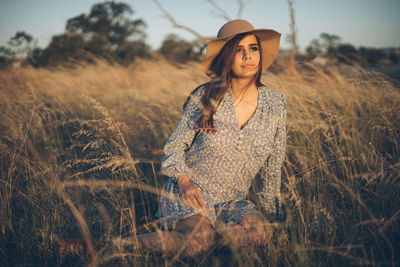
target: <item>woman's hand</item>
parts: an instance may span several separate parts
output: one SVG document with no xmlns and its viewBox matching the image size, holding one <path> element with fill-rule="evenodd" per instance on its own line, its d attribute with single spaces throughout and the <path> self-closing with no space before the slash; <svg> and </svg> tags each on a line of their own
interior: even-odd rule
<svg viewBox="0 0 400 267">
<path fill-rule="evenodd" d="M 188 175 L 182 174 L 177 179 L 178 184 L 179 188 L 179 195 L 182 202 L 186 205 L 194 209 L 205 209 L 205 204 L 204 199 L 200 191 L 190 180 Z"/>
</svg>

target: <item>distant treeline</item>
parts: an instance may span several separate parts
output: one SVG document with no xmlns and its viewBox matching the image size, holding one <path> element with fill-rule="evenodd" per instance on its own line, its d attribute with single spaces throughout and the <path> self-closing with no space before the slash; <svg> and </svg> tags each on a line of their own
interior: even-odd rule
<svg viewBox="0 0 400 267">
<path fill-rule="evenodd" d="M 321 57 L 335 60 L 339 62 L 348 63 L 358 62 L 356 63 L 363 66 L 370 66 L 385 65 L 398 64 L 400 60 L 400 48 L 385 48 L 383 49 L 362 47 L 357 48 L 351 44 L 345 43 L 346 44 L 340 42 L 341 38 L 339 36 L 326 33 L 321 33 L 319 39 L 313 39 L 306 49 L 306 53 L 298 56 L 300 59 L 311 60 Z"/>
<path fill-rule="evenodd" d="M 0 68 L 12 66 L 29 65 L 37 67 L 49 67 L 74 62 L 92 62 L 94 58 L 103 58 L 111 62 L 126 65 L 130 64 L 137 58 L 149 58 L 157 54 L 161 54 L 173 63 L 184 63 L 188 61 L 197 61 L 201 60 L 205 46 L 197 41 L 190 42 L 172 34 L 168 35 L 164 40 L 161 47 L 158 51 L 152 51 L 146 41 L 146 22 L 142 19 L 131 19 L 134 12 L 130 5 L 120 2 L 107 1 L 93 5 L 89 14 L 81 14 L 67 20 L 64 33 L 53 36 L 51 41 L 46 48 L 39 48 L 35 39 L 30 34 L 23 31 L 18 31 L 9 40 L 6 46 L 0 46 Z M 312 40 L 304 53 L 298 53 L 297 60 L 304 61 L 314 61 L 322 65 L 328 62 L 356 63 L 363 66 L 394 65 L 399 64 L 400 58 L 399 48 L 392 48 L 382 49 L 361 47 L 357 48 L 350 44 L 340 44 L 340 37 L 326 33 L 321 33 L 320 38 Z"/>
</svg>

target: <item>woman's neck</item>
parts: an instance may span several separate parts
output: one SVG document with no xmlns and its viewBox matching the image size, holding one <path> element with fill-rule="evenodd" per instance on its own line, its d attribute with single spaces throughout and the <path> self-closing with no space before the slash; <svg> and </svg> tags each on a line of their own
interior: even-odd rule
<svg viewBox="0 0 400 267">
<path fill-rule="evenodd" d="M 238 97 L 243 96 L 245 92 L 253 92 L 258 89 L 257 88 L 255 81 L 255 79 L 246 79 L 232 78 L 231 83 L 232 92 L 235 99 Z"/>
</svg>

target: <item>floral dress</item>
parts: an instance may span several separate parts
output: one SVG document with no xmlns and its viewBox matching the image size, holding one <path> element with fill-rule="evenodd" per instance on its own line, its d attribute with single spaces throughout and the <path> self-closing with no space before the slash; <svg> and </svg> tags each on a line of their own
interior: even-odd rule
<svg viewBox="0 0 400 267">
<path fill-rule="evenodd" d="M 208 85 L 206 84 L 196 88 L 184 106 L 182 114 L 173 132 L 165 145 L 161 168 L 162 173 L 170 177 L 163 188 L 158 215 L 164 225 L 170 228 L 173 224 L 182 219 L 199 213 L 209 218 L 214 226 L 217 220 L 229 225 L 238 223 L 242 216 L 249 213 L 258 213 L 253 202 L 247 200 L 247 195 L 252 182 L 255 178 L 256 194 L 265 211 L 279 219 L 281 212 L 281 198 L 280 194 L 281 178 L 281 167 L 285 156 L 286 136 L 286 101 L 284 96 L 264 86 L 258 87 L 258 100 L 257 107 L 253 115 L 241 129 L 237 123 L 233 95 L 230 87 L 212 116 L 217 133 L 209 134 L 197 130 L 201 115 L 200 100 Z M 206 210 L 195 210 L 180 202 L 178 186 L 176 179 L 180 174 L 187 174 L 193 184 L 197 186 L 203 195 L 206 205 Z"/>
</svg>

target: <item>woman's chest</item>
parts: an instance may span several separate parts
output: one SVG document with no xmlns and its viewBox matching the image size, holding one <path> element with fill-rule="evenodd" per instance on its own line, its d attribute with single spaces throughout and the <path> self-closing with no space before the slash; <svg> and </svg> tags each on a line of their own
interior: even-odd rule
<svg viewBox="0 0 400 267">
<path fill-rule="evenodd" d="M 239 129 L 243 129 L 250 120 L 255 113 L 256 113 L 257 107 L 257 99 L 255 99 L 251 101 L 244 101 L 237 104 L 234 108 L 236 119 L 236 124 L 237 122 Z"/>
<path fill-rule="evenodd" d="M 277 131 L 279 115 L 273 107 L 273 105 L 269 105 L 268 99 L 262 90 L 258 95 L 258 99 L 255 98 L 252 105 L 237 105 L 238 109 L 236 111 L 234 101 L 230 91 L 228 93 L 220 103 L 213 115 L 214 125 L 217 131 L 212 134 L 201 134 L 197 143 L 200 147 L 207 147 L 221 151 L 230 151 L 243 153 L 257 157 L 262 157 L 269 154 L 271 148 Z"/>
<path fill-rule="evenodd" d="M 216 112 L 214 119 L 214 124 L 217 130 L 214 134 L 201 134 L 201 143 L 207 147 L 211 147 L 220 151 L 232 151 L 241 155 L 246 155 L 246 157 L 263 158 L 269 154 L 277 131 L 278 119 L 276 116 L 270 116 L 267 114 L 263 114 L 260 112 L 254 112 L 251 117 L 246 123 L 243 128 L 239 127 L 237 118 L 233 112 L 225 112 L 221 110 L 221 112 Z"/>
</svg>

